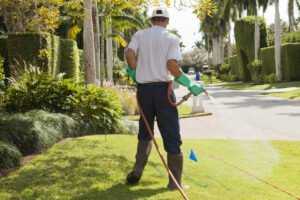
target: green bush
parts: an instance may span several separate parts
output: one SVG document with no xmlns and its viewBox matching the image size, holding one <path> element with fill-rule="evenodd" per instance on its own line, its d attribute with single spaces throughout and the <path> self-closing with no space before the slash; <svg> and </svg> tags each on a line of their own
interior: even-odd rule
<svg viewBox="0 0 300 200">
<path fill-rule="evenodd" d="M 300 43 L 300 31 L 296 32 L 292 32 L 283 34 L 282 39 L 282 43 Z"/>
<path fill-rule="evenodd" d="M 61 64 L 62 60 L 62 58 L 61 41 L 59 37 L 54 35 L 51 35 L 51 58 L 52 56 L 51 63 L 50 74 L 53 74 L 51 75 L 56 76 L 60 71 Z"/>
<path fill-rule="evenodd" d="M 80 56 L 79 51 L 77 47 L 77 43 L 73 40 L 67 39 L 61 39 L 61 57 L 62 55 L 61 63 L 60 72 L 65 73 L 65 77 L 67 78 L 71 78 L 78 82 L 80 78 Z"/>
<path fill-rule="evenodd" d="M 2 70 L 2 74 L 0 76 L 2 76 L 3 79 L 3 74 L 5 74 L 5 77 L 9 77 L 10 73 L 9 67 L 7 62 L 6 64 L 5 61 L 6 60 L 8 59 L 7 44 L 7 37 L 0 37 L 0 56 L 2 59 L 2 66 L 0 63 L 1 67 L 0 65 L 0 70 Z"/>
<path fill-rule="evenodd" d="M 237 56 L 234 56 L 230 57 L 227 61 L 230 67 L 230 74 L 234 75 L 236 76 L 238 80 L 242 80 L 243 79 L 242 74 L 242 68 L 240 66 L 238 61 L 238 57 Z"/>
<path fill-rule="evenodd" d="M 101 88 L 94 86 L 85 87 L 68 80 L 56 79 L 44 73 L 26 72 L 19 81 L 13 84 L 5 93 L 5 101 L 4 106 L 7 112 L 13 113 L 18 112 L 24 112 L 37 109 L 41 109 L 51 112 L 65 113 L 73 117 L 80 122 L 84 126 L 82 130 L 84 132 L 94 131 L 96 133 L 113 133 L 116 126 L 117 127 L 122 114 L 122 108 L 119 96 L 113 90 Z"/>
<path fill-rule="evenodd" d="M 107 89 L 98 87 L 93 85 L 89 85 L 86 89 L 84 89 L 79 93 L 75 97 L 77 102 L 73 116 L 80 121 L 80 123 L 84 125 L 83 129 L 87 132 L 92 132 L 100 134 L 110 133 L 114 133 L 118 130 L 121 117 L 122 113 L 122 108 L 119 97 L 115 91 L 111 89 Z"/>
<path fill-rule="evenodd" d="M 263 82 L 263 76 L 264 78 L 262 71 L 263 67 L 262 62 L 261 60 L 254 60 L 254 61 L 248 64 L 248 68 L 249 68 L 251 73 L 252 79 L 255 83 L 259 83 Z"/>
<path fill-rule="evenodd" d="M 25 112 L 36 109 L 39 109 L 51 112 L 68 113 L 72 113 L 74 108 L 75 96 L 79 89 L 77 85 L 68 80 L 64 80 L 56 79 L 50 76 L 45 73 L 39 73 L 35 68 L 31 68 L 25 72 L 19 80 L 6 90 L 5 95 L 5 107 L 6 111 L 11 112 Z"/>
<path fill-rule="evenodd" d="M 229 73 L 231 69 L 229 64 L 227 63 L 223 63 L 221 66 L 220 70 L 221 74 L 228 74 Z"/>
<path fill-rule="evenodd" d="M 44 111 L 31 111 L 24 114 L 10 114 L 2 115 L 0 119 L 0 141 L 15 145 L 22 153 L 23 155 L 27 155 L 38 152 L 42 151 L 44 149 L 49 147 L 58 141 L 65 137 L 69 137 L 78 135 L 78 124 L 71 118 L 67 116 L 60 114 L 54 114 L 48 113 Z"/>
<path fill-rule="evenodd" d="M 273 73 L 265 76 L 264 77 L 263 79 L 265 83 L 272 83 L 270 84 L 275 83 L 277 82 L 277 79 L 276 74 Z"/>
<path fill-rule="evenodd" d="M 20 160 L 22 155 L 21 154 L 15 146 L 8 144 L 5 143 L 0 141 L 0 170 L 4 170 L 17 167 L 20 166 Z"/>
<path fill-rule="evenodd" d="M 235 25 L 235 35 L 237 51 L 239 65 L 241 66 L 242 72 L 242 80 L 245 81 L 251 81 L 251 73 L 249 69 L 247 68 L 248 64 L 252 62 L 253 61 L 255 57 L 254 52 L 254 38 L 255 26 L 255 22 L 257 19 L 260 27 L 260 47 L 262 48 L 267 46 L 267 38 L 266 25 L 264 19 L 260 17 L 250 16 L 249 16 L 237 21 Z"/>
</svg>

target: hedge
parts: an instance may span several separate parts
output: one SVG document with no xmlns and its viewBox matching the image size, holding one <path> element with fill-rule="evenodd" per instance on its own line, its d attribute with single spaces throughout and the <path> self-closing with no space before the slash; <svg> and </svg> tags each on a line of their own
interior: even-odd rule
<svg viewBox="0 0 300 200">
<path fill-rule="evenodd" d="M 23 155 L 27 155 L 38 152 L 42 151 L 44 149 L 49 147 L 58 141 L 65 137 L 77 136 L 78 130 L 77 132 L 78 125 L 73 119 L 67 116 L 60 114 L 54 114 L 48 113 L 44 111 L 30 111 L 30 112 L 23 114 L 2 115 L 0 119 L 0 140 L 5 142 L 16 146 L 20 151 Z"/>
<path fill-rule="evenodd" d="M 77 81 L 79 80 L 80 70 L 80 60 L 79 51 L 77 47 L 77 43 L 73 40 L 61 39 L 57 36 L 46 33 L 13 33 L 8 35 L 7 47 L 8 51 L 8 55 L 10 66 L 14 67 L 19 66 L 24 67 L 24 63 L 40 67 L 42 71 L 48 72 L 50 74 L 54 76 L 61 72 L 66 72 L 66 78 L 73 78 Z M 13 68 L 12 70 L 18 72 L 21 70 Z M 1 46 L 1 39 L 0 44 Z"/>
<path fill-rule="evenodd" d="M 74 40 L 66 39 L 61 39 L 61 55 L 62 55 L 60 72 L 62 72 L 66 74 L 65 78 L 74 78 L 75 81 L 78 82 L 80 78 L 80 57 L 79 50 L 77 46 L 77 44 Z"/>
<path fill-rule="evenodd" d="M 300 59 L 299 53 L 300 51 L 300 43 L 287 43 L 282 45 L 281 62 L 283 74 L 283 80 L 286 81 L 291 81 L 300 80 L 300 65 L 299 67 Z M 260 55 L 263 65 L 263 74 L 265 75 L 269 75 L 273 73 L 276 73 L 275 67 L 274 46 L 270 47 L 261 49 L 261 51 Z"/>
<path fill-rule="evenodd" d="M 52 50 L 51 49 L 51 35 L 47 33 L 12 33 L 8 35 L 7 47 L 8 49 L 8 54 L 10 66 L 15 66 L 13 67 L 20 66 L 24 67 L 24 63 L 34 65 L 40 67 L 42 71 L 51 71 L 51 66 L 52 60 L 51 54 Z M 13 71 L 16 70 L 18 71 L 18 69 L 12 69 Z"/>
<path fill-rule="evenodd" d="M 243 80 L 243 76 L 242 72 L 243 74 L 241 67 L 240 67 L 237 55 L 230 57 L 227 62 L 228 62 L 228 63 L 230 67 L 230 74 L 234 75 L 235 76 L 240 80 Z"/>
<path fill-rule="evenodd" d="M 250 16 L 249 16 L 237 21 L 235 24 L 235 35 L 237 51 L 239 65 L 242 67 L 242 80 L 245 81 L 250 81 L 251 79 L 251 73 L 249 69 L 247 68 L 248 64 L 252 62 L 253 61 L 255 56 L 254 53 L 254 38 L 255 26 L 255 22 L 257 19 L 260 26 L 260 47 L 266 47 L 267 45 L 267 38 L 266 25 L 264 19 L 260 17 Z"/>
<path fill-rule="evenodd" d="M 22 154 L 20 152 L 16 147 L 10 144 L 6 144 L 6 143 L 0 141 L 0 170 L 8 170 L 6 169 L 14 168 L 20 166 L 20 162 Z"/>
<path fill-rule="evenodd" d="M 8 59 L 7 42 L 7 37 L 0 37 L 0 57 L 4 58 L 3 59 L 2 65 L 3 67 L 2 69 L 5 76 L 5 77 L 9 77 L 10 75 L 10 73 Z"/>
<path fill-rule="evenodd" d="M 300 31 L 298 32 L 294 32 L 286 33 L 282 35 L 282 43 L 300 43 Z"/>
</svg>

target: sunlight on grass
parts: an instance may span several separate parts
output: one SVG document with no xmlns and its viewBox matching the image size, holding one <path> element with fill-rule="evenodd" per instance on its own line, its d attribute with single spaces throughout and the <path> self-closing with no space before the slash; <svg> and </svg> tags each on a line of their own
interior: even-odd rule
<svg viewBox="0 0 300 200">
<path fill-rule="evenodd" d="M 300 88 L 300 82 L 282 82 L 282 83 L 264 84 L 245 83 L 225 83 L 223 86 L 226 88 L 236 90 L 264 90 L 273 89 L 277 88 L 277 89 L 281 88 L 285 88 L 298 87 Z"/>
<path fill-rule="evenodd" d="M 271 96 L 278 97 L 286 99 L 300 99 L 300 88 L 299 90 L 295 90 L 286 92 L 277 93 L 273 93 L 269 94 Z"/>
<path fill-rule="evenodd" d="M 133 164 L 137 140 L 135 136 L 114 135 L 109 137 L 95 136 L 73 139 L 57 144 L 44 154 L 37 157 L 29 164 L 7 177 L 0 179 L 0 200 L 13 199 L 74 199 L 91 200 L 95 199 L 114 200 L 118 199 L 127 200 L 151 199 L 160 200 L 169 200 L 180 199 L 179 193 L 165 190 L 167 179 L 165 171 L 160 162 L 156 152 L 152 152 L 149 163 L 139 186 L 129 187 L 124 184 L 125 176 L 130 170 Z M 276 190 L 217 160 L 210 158 L 211 154 L 252 172 L 265 179 L 279 185 L 299 195 L 300 187 L 300 142 L 270 142 L 248 141 L 218 140 L 186 140 L 183 146 L 183 152 L 185 156 L 184 173 L 184 183 L 192 187 L 187 192 L 191 200 L 205 199 L 212 200 L 216 199 L 223 200 L 241 199 L 254 200 L 293 200 L 289 196 Z M 191 147 L 197 153 L 199 162 L 193 162 L 187 159 Z"/>
</svg>

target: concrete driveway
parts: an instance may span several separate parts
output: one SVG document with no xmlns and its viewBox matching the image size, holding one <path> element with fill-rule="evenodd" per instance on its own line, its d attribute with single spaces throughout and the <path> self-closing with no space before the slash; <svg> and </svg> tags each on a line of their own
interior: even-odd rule
<svg viewBox="0 0 300 200">
<path fill-rule="evenodd" d="M 300 101 L 291 101 L 262 95 L 258 92 L 229 90 L 216 86 L 207 87 L 209 93 L 214 97 L 214 101 L 210 100 L 206 97 L 202 96 L 203 103 L 206 111 L 214 114 L 211 116 L 186 119 L 181 119 L 181 133 L 183 138 L 231 139 L 252 140 L 300 140 Z M 186 89 L 181 88 L 176 91 L 176 94 L 179 98 L 186 93 Z M 186 103 L 192 104 L 192 100 Z"/>
</svg>

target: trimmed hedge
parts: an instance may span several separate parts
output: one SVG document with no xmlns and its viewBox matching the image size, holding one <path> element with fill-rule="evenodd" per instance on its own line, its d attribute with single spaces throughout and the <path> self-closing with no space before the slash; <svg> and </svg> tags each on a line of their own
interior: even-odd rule
<svg viewBox="0 0 300 200">
<path fill-rule="evenodd" d="M 227 62 L 228 62 L 228 63 L 230 67 L 230 74 L 234 75 L 239 79 L 237 80 L 242 80 L 243 78 L 242 69 L 239 64 L 238 58 L 235 54 L 235 56 L 230 57 Z"/>
<path fill-rule="evenodd" d="M 66 74 L 65 78 L 72 78 L 78 81 L 80 74 L 80 60 L 79 51 L 77 47 L 77 43 L 73 40 L 61 39 L 57 36 L 46 33 L 13 33 L 8 35 L 7 46 L 8 51 L 8 55 L 10 66 L 14 67 L 11 71 L 21 71 L 25 63 L 30 65 L 39 66 L 41 70 L 55 76 L 62 71 Z M 20 69 L 13 69 L 17 66 L 22 68 Z M 1 39 L 0 44 L 1 46 Z"/>
<path fill-rule="evenodd" d="M 80 77 L 80 57 L 79 50 L 77 46 L 77 44 L 74 40 L 66 39 L 61 39 L 61 54 L 62 58 L 61 61 L 61 65 L 60 72 L 62 72 L 66 74 L 65 77 L 68 78 L 72 78 L 77 82 L 79 81 Z"/>
<path fill-rule="evenodd" d="M 0 141 L 0 170 L 4 170 L 17 167 L 20 166 L 20 162 L 22 154 L 20 152 L 15 146 L 8 144 L 5 143 Z"/>
<path fill-rule="evenodd" d="M 51 49 L 51 35 L 47 33 L 12 33 L 8 35 L 8 39 L 7 43 L 9 62 L 11 66 L 19 67 L 24 65 L 24 61 L 26 64 L 30 64 L 35 66 L 39 66 L 41 70 L 46 72 L 51 70 L 52 59 L 51 54 L 52 50 Z M 14 70 L 19 70 L 17 69 L 11 69 Z"/>
<path fill-rule="evenodd" d="M 300 80 L 300 58 L 299 54 L 300 50 L 300 43 L 287 43 L 282 45 L 282 51 L 281 58 L 283 74 L 283 80 L 287 81 L 291 81 Z M 269 48 L 265 48 L 261 49 L 261 53 L 260 55 L 263 65 L 263 74 L 266 75 L 274 74 L 276 73 L 275 66 L 274 47 L 267 47 Z"/>
<path fill-rule="evenodd" d="M 67 116 L 60 114 L 54 114 L 48 113 L 44 111 L 31 111 L 24 114 L 3 115 L 0 119 L 0 141 L 15 145 L 22 153 L 23 155 L 27 155 L 38 152 L 42 151 L 44 149 L 49 147 L 58 141 L 65 137 L 77 136 L 78 131 L 78 124 L 71 118 Z"/>
<path fill-rule="evenodd" d="M 253 61 L 255 57 L 254 52 L 254 38 L 255 26 L 255 22 L 257 19 L 260 26 L 260 47 L 262 48 L 267 46 L 267 36 L 266 25 L 264 19 L 260 17 L 250 16 L 249 16 L 237 21 L 235 24 L 235 35 L 237 51 L 238 60 L 239 64 L 242 68 L 242 80 L 245 81 L 250 81 L 251 79 L 251 73 L 247 66 Z"/>
<path fill-rule="evenodd" d="M 282 43 L 300 43 L 300 31 L 298 32 L 292 32 L 283 34 L 282 39 Z"/>
<path fill-rule="evenodd" d="M 10 76 L 10 72 L 8 60 L 7 42 L 7 37 L 0 37 L 0 57 L 4 58 L 3 59 L 3 63 L 2 64 L 3 68 L 2 68 L 3 70 L 3 74 L 4 72 L 5 77 L 9 77 Z"/>
</svg>

